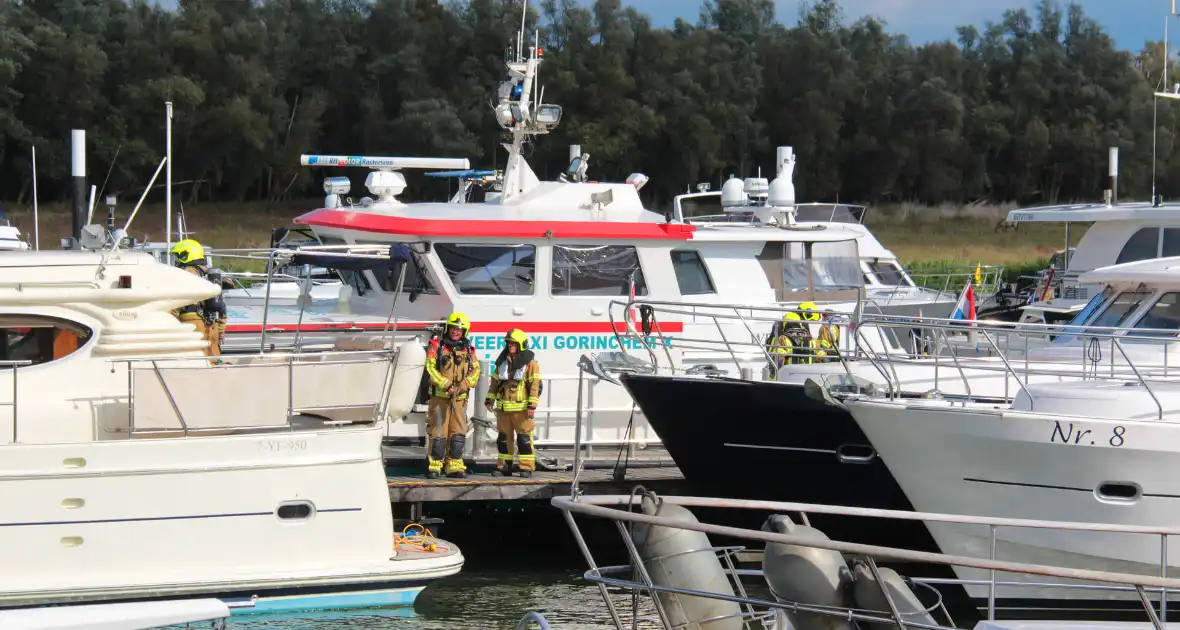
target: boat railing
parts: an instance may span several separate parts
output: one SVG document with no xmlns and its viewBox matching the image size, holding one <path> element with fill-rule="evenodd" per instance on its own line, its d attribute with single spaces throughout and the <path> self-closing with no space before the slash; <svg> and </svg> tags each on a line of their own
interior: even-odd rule
<svg viewBox="0 0 1180 630">
<path fill-rule="evenodd" d="M 708 223 L 744 223 L 752 225 L 763 225 L 754 218 L 754 213 L 764 207 L 757 205 L 736 206 L 722 212 L 709 212 L 715 208 L 720 208 L 721 191 L 710 191 L 677 195 L 673 201 L 673 217 L 674 222 L 695 224 Z M 782 207 L 781 210 L 793 210 L 796 222 L 821 223 L 839 223 L 862 224 L 869 209 L 868 206 L 835 202 L 804 202 Z M 685 210 L 684 201 L 714 197 L 718 200 L 715 204 L 708 204 L 708 208 L 700 208 L 705 212 L 694 212 L 692 208 Z"/>
<path fill-rule="evenodd" d="M 316 426 L 377 422 L 384 418 L 399 354 L 391 349 L 312 352 L 277 352 L 260 355 L 226 355 L 219 357 L 121 357 L 106 360 L 113 366 L 123 364 L 127 372 L 127 437 L 143 434 L 188 436 L 195 432 L 296 431 L 293 419 L 303 413 L 323 418 Z M 234 410 L 228 406 L 247 396 L 253 402 L 248 410 Z M 316 383 L 332 383 L 332 388 L 316 388 Z M 254 421 L 241 423 L 242 417 Z"/>
<path fill-rule="evenodd" d="M 817 361 L 816 354 L 809 348 L 780 348 L 772 343 L 771 334 L 788 313 L 802 313 L 797 305 L 777 304 L 750 305 L 693 303 L 639 299 L 626 301 L 611 300 L 608 311 L 620 347 L 637 347 L 647 354 L 654 369 L 678 373 L 708 371 L 709 360 L 732 364 L 740 375 L 751 369 L 768 368 L 767 378 L 773 380 L 782 365 Z M 808 312 L 820 316 L 820 321 L 807 321 L 810 327 L 819 327 L 811 333 L 817 340 L 824 325 L 835 337 L 837 354 L 851 353 L 855 356 L 859 351 L 850 341 L 855 313 L 831 310 L 831 304 L 819 302 L 816 309 Z M 664 332 L 664 326 L 674 321 L 685 329 L 683 333 Z M 701 333 L 689 333 L 690 324 L 697 324 Z M 685 369 L 686 355 L 692 359 L 694 366 Z M 857 308 L 873 308 L 866 299 Z M 837 361 L 835 356 L 828 355 L 818 360 Z M 677 359 L 672 349 L 678 350 L 681 358 Z"/>
<path fill-rule="evenodd" d="M 880 287 L 866 286 L 874 300 L 881 302 L 883 295 L 886 304 L 891 303 L 894 298 L 905 298 L 913 295 L 916 289 L 922 289 L 934 293 L 934 300 L 957 299 L 968 284 L 972 284 L 977 301 L 996 293 L 1004 286 L 1005 267 L 1001 265 L 978 265 L 976 266 L 951 266 L 917 270 L 906 270 L 903 274 L 914 283 L 913 287 L 906 285 L 893 285 Z"/>
<path fill-rule="evenodd" d="M 1180 331 L 1172 329 L 1123 328 L 1060 324 L 993 322 L 867 314 L 858 322 L 855 332 L 858 358 L 867 358 L 885 381 L 885 396 L 895 398 L 914 393 L 942 393 L 957 380 L 968 400 L 974 399 L 970 382 L 981 377 L 1004 378 L 1002 398 L 1010 399 L 1022 388 L 1035 409 L 1035 394 L 1026 387 L 1035 380 L 1050 382 L 1091 379 L 1130 382 L 1141 386 L 1155 402 L 1157 418 L 1163 420 L 1164 410 L 1156 391 L 1162 383 L 1180 381 L 1174 356 Z M 928 368 L 924 370 L 898 370 L 906 365 Z M 892 348 L 888 353 L 879 351 L 882 345 Z"/>
<path fill-rule="evenodd" d="M 987 621 L 996 621 L 997 588 L 1047 588 L 1094 590 L 1110 594 L 1135 593 L 1151 626 L 1163 630 L 1161 619 L 1167 619 L 1168 594 L 1180 588 L 1180 579 L 1168 577 L 1168 543 L 1170 536 L 1180 534 L 1180 527 L 1054 521 L 915 512 L 844 506 L 702 497 L 657 496 L 638 487 L 631 495 L 554 497 L 550 503 L 562 513 L 589 568 L 583 576 L 597 585 L 617 629 L 628 628 L 607 587 L 648 596 L 643 602 L 632 596 L 632 620 L 639 614 L 638 605 L 653 606 L 659 625 L 669 630 L 676 627 L 662 598 L 673 595 L 738 603 L 744 627 L 765 627 L 772 619 L 776 628 L 785 627 L 787 613 L 805 613 L 903 628 L 928 628 L 953 630 L 955 623 L 936 588 L 942 585 L 987 586 Z M 762 570 L 736 569 L 730 559 L 740 547 L 689 549 L 645 559 L 636 545 L 633 528 L 638 525 L 666 527 L 758 543 L 838 552 L 850 559 L 864 563 L 883 595 L 884 609 L 841 607 L 786 599 L 771 590 L 772 598 L 751 597 L 742 584 L 742 578 L 766 578 Z M 816 515 L 965 526 L 979 532 L 989 543 L 986 557 L 965 556 L 832 540 L 827 538 L 718 525 L 693 519 L 659 516 L 637 511 L 646 497 L 657 505 L 667 504 L 688 508 L 706 508 L 714 515 L 719 510 L 753 510 L 800 517 L 804 526 Z M 1013 530 L 1071 531 L 1080 535 L 1127 535 L 1153 537 L 1159 540 L 1158 576 L 1039 564 L 998 558 L 997 543 Z M 910 582 L 936 592 L 934 604 L 921 603 L 926 609 L 902 613 L 879 570 L 878 561 L 966 568 L 987 573 L 987 580 L 910 577 Z M 733 590 L 723 593 L 655 582 L 651 569 L 675 553 L 716 552 Z M 575 516 L 613 521 L 626 549 L 631 564 L 600 567 L 587 544 Z M 1001 579 L 1002 575 L 1029 576 L 1022 579 Z M 934 624 L 914 618 L 926 614 Z M 932 616 L 940 611 L 946 625 Z M 676 578 L 683 585 L 688 577 L 682 574 Z"/>
</svg>

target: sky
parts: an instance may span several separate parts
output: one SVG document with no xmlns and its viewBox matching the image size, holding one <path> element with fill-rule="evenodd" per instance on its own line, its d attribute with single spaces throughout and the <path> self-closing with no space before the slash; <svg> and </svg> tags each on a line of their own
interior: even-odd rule
<svg viewBox="0 0 1180 630">
<path fill-rule="evenodd" d="M 966 23 L 981 26 L 987 21 L 999 21 L 1005 9 L 1025 7 L 1031 10 L 1038 4 L 1037 0 L 840 0 L 847 23 L 865 15 L 872 15 L 886 21 L 888 31 L 907 35 L 914 44 L 957 38 L 955 27 Z M 1172 0 L 1074 0 L 1112 36 L 1120 48 L 1138 51 L 1148 39 L 1163 40 L 1166 19 L 1172 8 Z M 700 2 L 696 0 L 623 0 L 628 4 L 651 16 L 655 26 L 670 25 L 678 16 L 694 23 L 699 15 Z M 785 24 L 795 24 L 801 0 L 774 0 L 779 21 Z M 1180 40 L 1180 18 L 1174 18 L 1169 25 L 1173 46 Z"/>
<path fill-rule="evenodd" d="M 889 32 L 906 34 L 914 44 L 957 38 L 956 26 L 966 24 L 981 26 L 987 21 L 1000 21 L 1004 10 L 1014 8 L 1034 8 L 1039 0 L 840 0 L 847 21 L 851 22 L 865 15 L 872 15 L 887 22 Z M 1172 0 L 1074 0 L 1113 37 L 1118 47 L 1138 52 L 1147 40 L 1163 40 L 1165 22 L 1172 8 Z M 701 5 L 700 0 L 623 0 L 624 4 L 633 6 L 650 16 L 656 26 L 670 26 L 678 16 L 696 23 Z M 779 21 L 790 25 L 796 22 L 801 0 L 774 0 Z M 1180 18 L 1172 18 L 1170 25 L 1172 47 L 1180 43 Z M 176 7 L 176 0 L 154 0 L 163 6 Z M 585 4 L 591 4 L 592 0 L 580 0 Z"/>
</svg>

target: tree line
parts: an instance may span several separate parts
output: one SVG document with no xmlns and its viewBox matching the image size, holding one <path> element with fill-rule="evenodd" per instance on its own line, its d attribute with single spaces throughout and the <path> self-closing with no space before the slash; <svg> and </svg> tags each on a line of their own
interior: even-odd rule
<svg viewBox="0 0 1180 630">
<path fill-rule="evenodd" d="M 1180 156 L 1174 155 L 1178 102 L 1153 99 L 1152 91 L 1165 89 L 1163 42 L 1148 42 L 1137 54 L 1117 49 L 1110 36 L 1078 6 L 1043 0 L 1034 11 L 1010 10 L 982 26 L 959 26 L 956 39 L 916 46 L 872 17 L 848 22 L 836 0 L 814 0 L 801 9 L 796 24 L 777 23 L 772 0 L 704 0 L 697 23 L 680 20 L 664 29 L 620 0 L 533 0 L 528 13 L 529 32 L 538 29 L 544 59 L 539 73 L 546 101 L 564 106 L 562 126 L 531 145 L 530 162 L 540 175 L 554 177 L 566 165 L 570 143 L 591 154 L 591 179 L 620 181 L 633 171 L 651 177 L 642 194 L 656 206 L 693 185 L 770 169 L 776 145 L 792 145 L 800 159 L 794 180 L 800 200 L 1047 203 L 1099 199 L 1107 185 L 1107 147 L 1120 146 L 1120 197 L 1150 198 L 1155 129 L 1155 182 L 1162 196 L 1180 197 Z M 87 128 L 89 181 L 128 196 L 138 196 L 164 153 L 164 101 L 174 102 L 174 178 L 182 201 L 268 201 L 317 195 L 323 173 L 298 166 L 299 153 L 469 157 L 474 168 L 503 168 L 503 136 L 490 111 L 507 49 L 521 24 L 521 0 L 181 0 L 172 10 L 144 0 L 0 0 L 0 199 L 27 201 L 31 192 L 30 148 L 36 146 L 40 198 L 61 200 L 70 194 L 70 128 Z"/>
</svg>

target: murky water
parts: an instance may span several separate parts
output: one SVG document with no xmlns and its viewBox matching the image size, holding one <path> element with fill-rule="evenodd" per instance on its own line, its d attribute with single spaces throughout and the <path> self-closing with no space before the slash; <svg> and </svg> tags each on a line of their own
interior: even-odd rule
<svg viewBox="0 0 1180 630">
<path fill-rule="evenodd" d="M 345 630 L 388 628 L 411 630 L 479 629 L 513 629 L 524 614 L 530 610 L 542 613 L 555 630 L 593 630 L 614 628 L 597 586 L 586 582 L 579 571 L 540 570 L 527 572 L 466 571 L 430 586 L 420 594 L 414 607 L 314 612 L 298 614 L 237 616 L 231 619 L 228 628 L 236 630 L 276 629 Z M 631 597 L 618 592 L 611 597 L 630 628 Z M 659 628 L 648 620 L 655 613 L 648 602 L 641 602 L 639 628 Z"/>
</svg>

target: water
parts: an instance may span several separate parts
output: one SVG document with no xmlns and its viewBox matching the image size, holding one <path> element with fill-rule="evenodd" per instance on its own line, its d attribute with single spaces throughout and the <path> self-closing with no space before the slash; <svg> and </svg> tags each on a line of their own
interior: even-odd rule
<svg viewBox="0 0 1180 630">
<path fill-rule="evenodd" d="M 467 571 L 429 586 L 419 596 L 414 607 L 312 612 L 296 614 L 239 616 L 231 618 L 227 628 L 238 630 L 282 629 L 287 630 L 350 630 L 395 628 L 399 630 L 513 629 L 524 614 L 530 610 L 542 613 L 555 630 L 596 630 L 614 627 L 598 588 L 583 579 L 581 571 L 541 569 L 526 572 L 485 570 Z M 625 615 L 625 624 L 630 627 L 631 597 L 618 592 L 612 596 L 621 615 Z M 656 613 L 648 602 L 641 602 L 638 628 L 659 628 L 648 619 Z"/>
</svg>

